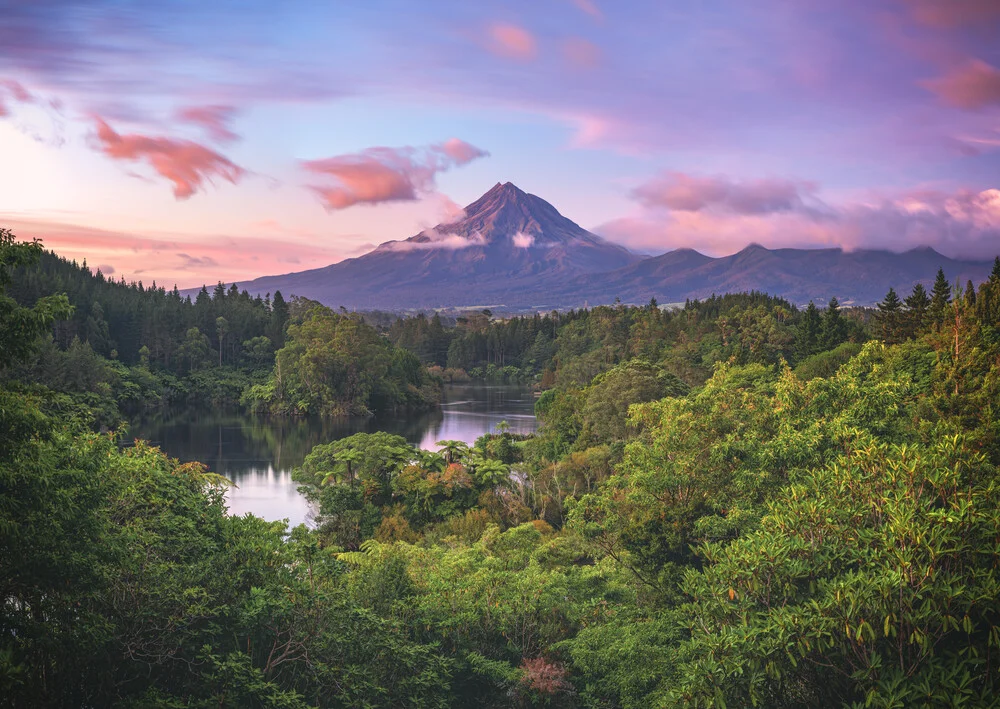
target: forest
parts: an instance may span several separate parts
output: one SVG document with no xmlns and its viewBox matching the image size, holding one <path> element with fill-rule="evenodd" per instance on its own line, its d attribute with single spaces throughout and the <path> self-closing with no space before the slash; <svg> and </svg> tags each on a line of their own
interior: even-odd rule
<svg viewBox="0 0 1000 709">
<path fill-rule="evenodd" d="M 72 309 L 54 322 L 28 354 L 10 364 L 12 378 L 40 384 L 66 401 L 95 413 L 103 425 L 110 429 L 121 416 L 171 406 L 247 408 L 285 413 L 368 414 L 378 410 L 425 409 L 437 403 L 437 380 L 427 375 L 413 355 L 385 340 L 357 314 L 337 313 L 310 300 L 293 298 L 288 303 L 279 291 L 263 299 L 219 282 L 211 292 L 204 286 L 194 299 L 155 285 L 106 279 L 102 273 L 37 248 L 32 264 L 10 263 L 8 296 L 17 303 L 30 304 L 53 294 L 64 294 Z M 322 373 L 312 378 L 297 376 L 308 371 L 310 364 L 322 368 Z M 6 249 L 16 243 L 10 231 L 0 230 Z"/>
<path fill-rule="evenodd" d="M 109 280 L 1 231 L 0 246 L 0 694 L 8 706 L 305 707 L 983 707 L 1000 706 L 1000 257 L 988 281 L 955 285 L 939 270 L 932 288 L 888 293 L 876 309 L 841 307 L 836 300 L 802 307 L 763 293 L 727 294 L 674 307 L 613 305 L 535 316 L 500 317 L 489 312 L 404 317 L 338 312 L 302 299 L 257 298 L 222 285 L 188 300 L 175 291 Z M 119 446 L 128 413 L 173 400 L 248 407 L 271 416 L 359 415 L 432 406 L 442 382 L 465 377 L 516 380 L 536 386 L 540 431 L 527 437 L 501 427 L 470 445 L 446 440 L 429 452 L 387 433 L 361 433 L 315 446 L 293 476 L 317 511 L 314 529 L 225 513 L 226 480 L 197 463 L 181 463 L 149 445 Z"/>
</svg>

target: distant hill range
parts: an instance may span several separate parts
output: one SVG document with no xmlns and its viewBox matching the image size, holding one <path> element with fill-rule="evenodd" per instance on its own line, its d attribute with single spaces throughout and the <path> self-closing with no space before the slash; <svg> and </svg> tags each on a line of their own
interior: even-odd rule
<svg viewBox="0 0 1000 709">
<path fill-rule="evenodd" d="M 367 254 L 318 269 L 261 278 L 238 284 L 255 295 L 280 290 L 285 296 L 298 295 L 335 307 L 363 310 L 400 310 L 449 307 L 500 307 L 511 310 L 543 310 L 609 303 L 617 298 L 626 303 L 645 303 L 654 297 L 662 304 L 726 293 L 756 290 L 784 297 L 796 304 L 825 303 L 834 295 L 845 304 L 870 305 L 880 300 L 891 286 L 905 296 L 917 281 L 929 285 L 942 267 L 951 282 L 985 281 L 993 263 L 949 259 L 927 246 L 901 253 L 873 250 L 844 251 L 840 249 L 770 249 L 754 244 L 731 256 L 711 258 L 688 248 L 646 258 L 605 240 L 564 217 L 549 203 L 508 183 L 498 184 L 465 209 L 465 217 L 451 224 L 443 224 L 402 241 L 388 241 Z"/>
</svg>

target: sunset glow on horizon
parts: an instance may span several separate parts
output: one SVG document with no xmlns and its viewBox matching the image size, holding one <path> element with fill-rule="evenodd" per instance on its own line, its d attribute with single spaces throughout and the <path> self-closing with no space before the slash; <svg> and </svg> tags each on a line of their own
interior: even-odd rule
<svg viewBox="0 0 1000 709">
<path fill-rule="evenodd" d="M 688 246 L 710 255 L 734 253 L 753 241 L 768 247 L 910 248 L 927 244 L 952 257 L 992 259 L 1000 244 L 1000 3 L 995 0 L 841 0 L 683 3 L 546 0 L 540 3 L 370 2 L 359 6 L 296 0 L 284 3 L 43 1 L 0 3 L 0 225 L 114 277 L 182 288 L 321 267 L 450 220 L 497 182 L 509 182 L 544 199 L 585 228 L 644 254 Z"/>
</svg>

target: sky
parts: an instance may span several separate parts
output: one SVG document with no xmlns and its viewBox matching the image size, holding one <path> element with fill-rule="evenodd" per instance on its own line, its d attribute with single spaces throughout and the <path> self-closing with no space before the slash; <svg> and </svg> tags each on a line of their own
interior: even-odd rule
<svg viewBox="0 0 1000 709">
<path fill-rule="evenodd" d="M 711 255 L 734 253 L 753 241 L 768 247 L 910 248 L 927 244 L 954 258 L 992 258 L 1000 249 L 1000 0 L 628 0 L 459 1 L 205 0 L 0 0 L 0 225 L 116 278 L 187 287 L 321 267 L 450 220 L 495 183 L 509 181 L 543 198 L 586 229 L 645 254 L 687 246 Z"/>
</svg>

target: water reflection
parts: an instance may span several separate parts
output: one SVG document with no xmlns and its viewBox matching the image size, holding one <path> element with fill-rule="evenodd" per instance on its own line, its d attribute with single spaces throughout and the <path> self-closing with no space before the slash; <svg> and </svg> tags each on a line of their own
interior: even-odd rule
<svg viewBox="0 0 1000 709">
<path fill-rule="evenodd" d="M 429 422 L 421 438 L 415 442 L 425 449 L 437 449 L 436 442 L 442 440 L 457 440 L 472 444 L 479 437 L 485 433 L 494 431 L 500 422 L 506 421 L 513 433 L 533 433 L 538 426 L 533 413 L 534 399 L 530 389 L 520 387 L 481 385 L 456 385 L 447 388 L 437 421 Z"/>
<path fill-rule="evenodd" d="M 457 385 L 446 388 L 441 410 L 402 417 L 327 419 L 298 419 L 254 416 L 236 413 L 177 411 L 149 417 L 132 424 L 130 437 L 146 439 L 169 455 L 184 461 L 199 460 L 237 485 L 226 496 L 232 514 L 252 513 L 270 520 L 287 518 L 292 525 L 309 521 L 310 510 L 291 479 L 291 470 L 300 465 L 313 446 L 362 432 L 384 431 L 399 435 L 426 449 L 435 449 L 438 440 L 460 440 L 470 444 L 505 420 L 513 432 L 530 433 L 536 430 L 532 391 L 521 387 L 482 385 Z"/>
</svg>

